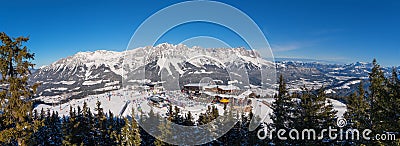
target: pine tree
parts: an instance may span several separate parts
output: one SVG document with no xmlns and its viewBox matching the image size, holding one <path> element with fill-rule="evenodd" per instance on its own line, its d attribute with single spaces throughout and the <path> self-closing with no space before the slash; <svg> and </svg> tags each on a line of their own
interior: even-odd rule
<svg viewBox="0 0 400 146">
<path fill-rule="evenodd" d="M 224 145 L 240 145 L 241 141 L 241 120 L 239 120 L 239 121 L 235 123 L 233 127 L 225 134 L 226 138 L 223 142 Z"/>
<path fill-rule="evenodd" d="M 399 117 L 398 111 L 396 107 L 398 107 L 398 97 L 397 92 L 399 89 L 397 85 L 398 79 L 396 71 L 392 71 L 392 76 L 388 79 L 384 77 L 384 74 L 376 60 L 374 58 L 373 63 L 373 67 L 369 76 L 370 85 L 369 87 L 370 95 L 369 97 L 371 101 L 371 112 L 372 130 L 375 134 L 380 133 L 378 134 L 385 133 L 398 133 L 399 127 L 398 123 Z M 380 144 L 391 145 L 395 144 L 395 141 L 375 141 L 374 140 L 375 144 Z"/>
<path fill-rule="evenodd" d="M 270 115 L 273 122 L 269 126 L 271 130 L 275 130 L 284 129 L 288 131 L 293 128 L 294 117 L 293 116 L 294 114 L 295 104 L 291 97 L 288 94 L 287 87 L 286 89 L 286 84 L 282 75 L 280 75 L 279 80 L 279 85 L 278 94 L 274 96 L 275 100 L 272 105 L 272 107 L 273 113 Z M 290 143 L 290 141 L 286 140 L 282 140 L 278 139 L 277 134 L 273 134 L 275 135 L 271 138 L 274 142 L 274 144 L 281 145 L 286 145 Z M 286 138 L 289 135 L 285 135 Z"/>
<path fill-rule="evenodd" d="M 219 116 L 219 112 L 216 106 L 212 106 L 212 107 L 211 111 L 212 109 L 211 113 L 212 119 L 217 119 Z"/>
<path fill-rule="evenodd" d="M 200 113 L 198 121 L 197 120 L 198 125 L 203 125 L 207 124 L 216 118 L 218 113 L 218 110 L 213 109 L 216 107 L 208 106 L 206 112 L 204 113 Z"/>
<path fill-rule="evenodd" d="M 133 144 L 136 146 L 140 145 L 142 140 L 140 136 L 140 130 L 139 126 L 134 117 L 134 110 L 132 107 L 132 118 L 130 122 L 132 134 L 131 134 L 133 137 Z"/>
<path fill-rule="evenodd" d="M 44 145 L 45 137 L 45 118 L 44 120 L 45 114 L 43 107 L 41 110 L 41 113 L 38 113 L 36 109 L 34 110 L 33 115 L 33 125 L 34 129 L 33 132 L 34 132 L 32 136 L 30 142 L 29 140 L 29 145 Z"/>
<path fill-rule="evenodd" d="M 93 129 L 94 127 L 94 133 L 95 145 L 105 145 L 108 139 L 107 134 L 107 119 L 102 107 L 101 106 L 101 102 L 99 101 L 97 101 L 95 111 L 98 113 L 96 114 L 95 115 L 94 124 Z"/>
<path fill-rule="evenodd" d="M 121 122 L 125 119 L 122 119 L 113 115 L 113 114 L 110 110 L 109 112 L 109 121 L 108 119 L 109 126 L 108 124 L 109 129 L 108 134 L 109 132 L 111 142 L 109 142 L 113 144 L 111 145 L 121 145 L 122 143 L 122 130 L 124 122 Z"/>
<path fill-rule="evenodd" d="M 29 52 L 28 48 L 22 45 L 30 39 L 25 37 L 11 38 L 1 31 L 0 36 L 1 43 L 0 48 L 0 70 L 1 78 L 0 82 L 1 86 L 0 97 L 0 107 L 2 107 L 2 112 L 0 115 L 0 143 L 10 144 L 26 145 L 33 132 L 32 124 L 29 120 L 32 115 L 32 102 L 29 100 L 33 95 L 36 89 L 39 84 L 29 85 L 27 81 L 30 70 L 34 65 L 29 61 L 34 59 L 34 54 Z"/>
<path fill-rule="evenodd" d="M 93 144 L 93 138 L 91 132 L 92 132 L 90 126 L 90 121 L 88 121 L 87 117 L 92 117 L 87 114 L 88 109 L 85 103 L 84 104 L 84 110 L 79 106 L 78 105 L 77 109 L 70 107 L 70 113 L 68 118 L 64 117 L 62 129 L 64 137 L 63 142 L 62 140 L 63 145 L 86 145 Z"/>
<path fill-rule="evenodd" d="M 346 114 L 345 112 L 344 116 L 346 120 L 347 118 L 348 124 L 347 128 L 357 129 L 361 130 L 362 129 L 370 129 L 371 127 L 371 123 L 369 111 L 370 110 L 370 106 L 365 96 L 364 85 L 361 81 L 358 88 L 358 92 L 355 92 L 349 96 L 348 101 Z M 364 142 L 362 137 L 361 136 L 357 139 L 360 139 L 354 141 L 350 140 L 348 141 L 358 144 L 365 144 L 369 143 L 365 141 Z"/>
<path fill-rule="evenodd" d="M 400 117 L 400 112 L 399 114 L 400 108 L 399 109 L 400 103 L 400 81 L 397 73 L 396 68 L 393 68 L 391 77 L 387 80 L 388 90 L 388 97 L 387 109 L 386 114 L 387 112 L 387 117 L 388 125 L 391 125 L 387 128 L 387 131 L 396 132 L 400 131 L 400 125 L 398 124 Z"/>
<path fill-rule="evenodd" d="M 240 127 L 239 132 L 240 140 L 239 138 L 240 142 L 239 141 L 240 145 L 249 145 L 250 134 L 249 136 L 248 132 L 249 134 L 249 124 L 250 120 L 248 119 L 249 117 L 243 113 L 242 114 L 239 124 L 240 122 Z"/>
<path fill-rule="evenodd" d="M 107 141 L 104 143 L 107 145 L 115 145 L 116 137 L 112 135 L 116 135 L 116 129 L 119 127 L 115 127 L 116 123 L 115 125 L 116 121 L 113 113 L 109 110 L 108 115 L 108 117 L 106 121 L 107 125 L 106 123 L 106 133 Z"/>
<path fill-rule="evenodd" d="M 173 108 L 175 109 L 174 112 L 171 113 L 173 114 L 171 118 L 171 122 L 175 123 L 176 124 L 182 125 L 183 123 L 183 118 L 180 114 L 180 109 L 176 106 Z"/>
<path fill-rule="evenodd" d="M 39 131 L 40 132 L 35 132 L 34 137 L 34 139 L 38 139 L 34 142 L 36 143 L 30 143 L 30 145 L 61 145 L 62 143 L 62 138 L 61 123 L 58 113 L 54 112 L 54 110 L 51 114 L 49 109 L 46 116 L 44 119 L 44 126 L 43 124 Z"/>
<path fill-rule="evenodd" d="M 327 98 L 324 92 L 324 88 L 323 87 L 318 90 L 316 94 L 303 86 L 303 90 L 301 94 L 295 96 L 299 96 L 300 100 L 296 109 L 296 114 L 295 112 L 296 117 L 294 121 L 296 121 L 294 127 L 300 132 L 305 129 L 313 129 L 316 133 L 315 137 L 308 137 L 308 135 L 304 135 L 305 139 L 300 140 L 296 140 L 295 143 L 301 145 L 328 145 L 335 141 L 330 141 L 326 139 L 319 139 L 319 137 L 328 138 L 328 135 L 317 135 L 322 132 L 320 131 L 330 126 L 334 126 L 335 120 L 336 119 L 335 115 L 337 111 L 334 110 L 331 102 L 329 100 L 327 103 Z"/>
<path fill-rule="evenodd" d="M 125 120 L 125 125 L 122 129 L 123 141 L 122 145 L 135 146 L 137 146 L 141 144 L 141 142 L 140 131 L 139 126 L 135 119 L 134 108 L 132 108 L 131 114 L 131 118 L 129 121 L 126 117 Z"/>
<path fill-rule="evenodd" d="M 320 104 L 316 104 L 320 106 L 319 115 L 319 127 L 317 127 L 317 131 L 322 131 L 322 129 L 326 129 L 328 127 L 332 127 L 337 126 L 336 123 L 336 119 L 337 119 L 336 115 L 337 111 L 335 109 L 334 111 L 333 105 L 331 101 L 327 99 L 327 97 L 325 93 L 325 89 L 326 88 L 322 87 L 318 90 L 317 99 L 317 103 L 322 103 L 319 105 Z M 329 139 L 329 135 L 326 131 L 324 134 L 325 135 L 318 135 L 323 138 L 325 138 L 316 142 L 320 145 L 328 145 L 326 144 L 331 143 L 335 142 Z"/>
<path fill-rule="evenodd" d="M 374 132 L 383 132 L 384 130 L 385 125 L 382 119 L 386 118 L 384 114 L 385 107 L 385 103 L 384 97 L 386 92 L 385 91 L 385 83 L 384 85 L 385 80 L 383 72 L 380 67 L 375 58 L 373 61 L 373 67 L 371 71 L 369 74 L 370 88 L 369 86 L 370 95 L 369 97 L 371 101 L 371 110 L 372 128 Z"/>
<path fill-rule="evenodd" d="M 194 126 L 195 124 L 193 120 L 194 120 L 194 119 L 190 111 L 185 115 L 185 117 L 183 121 L 183 125 L 186 126 Z"/>
<path fill-rule="evenodd" d="M 83 133 L 82 132 L 83 138 L 84 136 L 83 143 L 86 145 L 94 145 L 95 141 L 93 137 L 94 137 L 93 128 L 93 116 L 91 112 L 89 107 L 88 107 L 86 102 L 83 103 L 82 114 L 82 121 L 81 119 L 82 125 L 81 130 Z"/>
<path fill-rule="evenodd" d="M 263 140 L 259 139 L 257 134 L 259 130 L 263 128 L 262 125 L 263 124 L 259 124 L 257 128 L 256 129 L 252 131 L 248 131 L 248 137 L 249 137 L 248 141 L 248 145 L 259 145 L 263 144 Z M 248 124 L 247 122 L 246 127 L 249 127 L 250 124 L 256 124 L 254 123 L 250 123 L 253 122 L 261 121 L 261 118 L 257 115 L 258 116 L 254 116 L 253 112 L 251 112 L 249 113 Z M 255 120 L 250 120 L 254 118 L 255 118 Z M 266 143 L 268 143 L 267 141 Z"/>
<path fill-rule="evenodd" d="M 400 132 L 399 134 L 400 128 L 400 115 L 399 111 L 400 101 L 400 96 L 399 94 L 400 90 L 399 79 L 396 68 L 392 68 L 392 73 L 390 77 L 386 79 L 385 83 L 387 87 L 386 92 L 387 92 L 381 101 L 382 102 L 383 101 L 382 105 L 384 105 L 382 109 L 383 109 L 383 113 L 385 117 L 386 118 L 382 120 L 384 124 L 382 127 L 385 132 L 392 134 L 396 134 L 396 138 L 400 136 Z M 384 144 L 389 145 L 393 145 L 397 143 L 393 141 L 392 141 L 383 141 Z"/>
<path fill-rule="evenodd" d="M 396 107 L 397 115 L 397 124 L 395 125 L 399 126 L 400 124 L 400 114 L 398 113 L 400 110 L 400 83 L 399 74 L 396 73 L 396 71 L 393 71 L 392 76 L 394 77 L 398 77 L 395 80 L 396 83 L 394 87 L 393 87 L 396 91 L 396 96 L 395 94 L 396 100 L 396 105 L 397 109 Z M 397 145 L 400 145 L 400 138 L 398 138 L 397 143 Z M 400 129 L 397 129 L 397 131 L 400 131 Z M 397 137 L 400 137 L 398 133 Z"/>
<path fill-rule="evenodd" d="M 167 116 L 169 117 L 167 119 L 170 121 L 174 120 L 173 119 L 174 114 L 173 109 L 173 108 L 172 104 L 169 104 L 168 109 Z"/>
<path fill-rule="evenodd" d="M 86 126 L 87 125 L 83 125 L 84 120 L 82 108 L 79 105 L 77 108 L 76 118 L 75 116 L 74 126 L 72 130 L 74 134 L 74 140 L 76 144 L 86 144 L 84 143 L 85 135 L 87 135 L 84 130 Z"/>
<path fill-rule="evenodd" d="M 72 133 L 74 125 L 75 119 L 75 111 L 70 105 L 69 113 L 69 117 L 63 116 L 62 128 L 63 130 L 63 139 L 62 144 L 65 145 L 71 145 L 73 144 L 74 134 Z"/>
<path fill-rule="evenodd" d="M 172 123 L 170 121 L 162 119 L 158 127 L 158 128 L 161 133 L 162 134 L 158 136 L 160 137 L 155 137 L 158 138 L 154 141 L 154 145 L 159 146 L 167 146 L 171 145 L 161 140 L 162 139 L 170 138 L 172 135 L 171 129 L 171 125 Z"/>
<path fill-rule="evenodd" d="M 301 94 L 297 94 L 297 95 L 300 100 L 299 104 L 298 102 L 297 112 L 297 116 L 295 120 L 295 123 L 297 124 L 294 125 L 296 130 L 300 131 L 304 129 L 309 129 L 315 127 L 316 127 L 315 124 L 317 121 L 316 116 L 315 118 L 316 112 L 317 110 L 313 104 L 314 103 L 311 91 L 304 86 L 302 90 L 303 90 Z M 315 144 L 310 141 L 298 140 L 297 139 L 296 143 L 302 145 L 310 145 Z"/>
<path fill-rule="evenodd" d="M 52 123 L 51 121 L 52 125 L 50 125 L 50 129 L 52 130 L 51 133 L 50 137 L 51 141 L 50 145 L 61 145 L 62 143 L 62 133 L 61 124 L 61 120 L 59 116 L 58 112 L 54 112 L 54 110 L 51 117 Z"/>
<path fill-rule="evenodd" d="M 125 125 L 125 119 L 121 117 L 117 117 L 116 120 L 116 125 L 113 127 L 116 127 L 115 132 L 113 136 L 114 140 L 115 138 L 115 143 L 118 145 L 122 145 L 123 141 L 122 143 L 123 139 L 123 133 L 122 131 L 124 130 L 122 130 Z M 138 127 L 138 131 L 140 135 L 140 130 Z"/>
<path fill-rule="evenodd" d="M 384 74 L 380 66 L 374 58 L 373 63 L 373 67 L 369 76 L 370 85 L 369 87 L 370 95 L 369 97 L 371 101 L 371 112 L 372 130 L 374 134 L 379 133 L 391 132 L 392 127 L 397 127 L 391 124 L 396 124 L 395 119 L 397 113 L 396 112 L 394 106 L 396 102 L 393 96 L 390 92 L 390 85 L 391 87 L 390 81 L 384 77 Z M 385 141 L 374 141 L 378 144 L 389 144 L 389 142 Z"/>
<path fill-rule="evenodd" d="M 154 113 L 153 109 L 151 107 L 150 111 L 147 116 L 143 113 L 141 113 L 141 117 L 139 121 L 139 122 L 145 126 L 146 130 L 143 129 L 143 127 L 139 127 L 140 129 L 140 133 L 142 140 L 142 145 L 153 145 L 156 139 L 156 138 L 149 134 L 150 133 L 154 133 L 159 132 L 157 127 L 159 124 L 160 123 L 158 114 Z M 148 134 L 146 131 L 147 129 L 149 132 Z M 145 123 L 147 124 L 144 124 Z"/>
<path fill-rule="evenodd" d="M 41 129 L 43 125 L 43 121 L 40 119 L 39 118 L 39 112 L 38 114 L 37 109 L 34 109 L 32 117 L 33 123 L 33 132 L 34 132 L 32 137 L 29 143 L 29 145 L 39 145 L 38 142 L 39 140 L 40 142 L 40 137 L 38 136 L 41 130 L 39 129 Z"/>
</svg>

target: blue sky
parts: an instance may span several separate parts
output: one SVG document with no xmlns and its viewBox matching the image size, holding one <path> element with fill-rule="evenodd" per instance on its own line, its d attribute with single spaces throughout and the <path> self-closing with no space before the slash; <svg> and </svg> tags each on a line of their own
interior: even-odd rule
<svg viewBox="0 0 400 146">
<path fill-rule="evenodd" d="M 221 1 L 239 9 L 252 18 L 262 30 L 272 47 L 275 57 L 300 58 L 327 60 L 348 63 L 358 61 L 370 62 L 373 58 L 377 58 L 379 63 L 385 66 L 400 65 L 400 1 L 394 0 L 390 1 L 386 0 L 375 1 L 365 0 L 309 0 L 305 1 L 285 0 L 267 0 L 263 1 Z M 125 50 L 133 33 L 146 18 L 165 7 L 181 1 L 158 1 L 154 0 L 128 1 L 71 1 L 37 0 L 35 1 L 2 1 L 0 12 L 0 31 L 5 32 L 11 36 L 30 36 L 30 41 L 27 45 L 36 55 L 35 63 L 39 66 L 49 64 L 57 60 L 74 54 L 80 51 L 92 51 L 102 49 L 120 51 Z M 161 38 L 159 42 L 177 43 L 190 36 L 203 35 L 210 35 L 210 31 L 217 37 L 225 37 L 232 47 L 246 46 L 239 39 L 232 35 L 230 31 L 220 26 L 204 23 L 186 24 L 176 28 Z M 219 47 L 210 45 L 204 47 Z"/>
</svg>

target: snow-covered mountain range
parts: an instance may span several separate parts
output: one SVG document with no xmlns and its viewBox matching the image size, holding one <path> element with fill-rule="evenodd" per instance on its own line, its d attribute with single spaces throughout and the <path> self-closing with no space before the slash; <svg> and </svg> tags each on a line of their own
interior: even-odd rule
<svg viewBox="0 0 400 146">
<path fill-rule="evenodd" d="M 258 86 L 261 82 L 261 78 L 260 69 L 264 67 L 277 70 L 277 74 L 283 74 L 287 80 L 289 89 L 294 92 L 299 90 L 304 86 L 316 89 L 322 86 L 326 87 L 326 93 L 349 94 L 359 82 L 366 79 L 372 66 L 370 63 L 365 63 L 359 62 L 351 64 L 326 64 L 314 62 L 284 61 L 275 62 L 259 59 L 260 55 L 256 52 L 242 48 L 221 48 L 207 49 L 196 47 L 191 48 L 181 44 L 175 45 L 164 43 L 153 47 L 149 46 L 121 52 L 101 50 L 93 52 L 80 52 L 74 55 L 59 60 L 47 66 L 42 67 L 37 70 L 31 75 L 30 82 L 39 82 L 42 84 L 39 88 L 37 93 L 38 97 L 67 96 L 74 98 L 80 98 L 87 95 L 98 94 L 114 90 L 120 89 L 124 83 L 130 82 L 134 82 L 134 77 L 142 74 L 147 79 L 154 81 L 159 81 L 171 78 L 178 78 L 179 85 L 178 88 L 187 83 L 194 82 L 198 82 L 205 77 L 211 77 L 216 81 L 226 84 L 233 79 L 246 78 L 249 82 L 244 84 Z M 389 74 L 392 68 L 382 68 Z"/>
</svg>

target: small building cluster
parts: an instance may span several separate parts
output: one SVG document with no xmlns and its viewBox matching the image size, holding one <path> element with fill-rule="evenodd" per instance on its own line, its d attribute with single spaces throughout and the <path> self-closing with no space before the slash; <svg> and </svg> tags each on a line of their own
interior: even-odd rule
<svg viewBox="0 0 400 146">
<path fill-rule="evenodd" d="M 191 93 L 200 94 L 206 92 L 211 92 L 221 94 L 234 94 L 238 92 L 240 90 L 239 87 L 232 85 L 211 85 L 208 83 L 192 83 L 184 85 L 182 91 L 183 91 L 189 94 Z"/>
<path fill-rule="evenodd" d="M 250 90 L 244 91 L 240 89 L 240 88 L 236 86 L 231 84 L 227 85 L 218 85 L 207 83 L 190 83 L 185 85 L 184 84 L 180 94 L 184 95 L 186 96 L 174 95 L 173 97 L 169 97 L 172 95 L 166 95 L 166 92 L 163 87 L 161 82 L 150 82 L 143 85 L 139 87 L 149 96 L 148 99 L 153 106 L 164 107 L 170 103 L 168 102 L 172 102 L 176 101 L 177 103 L 184 102 L 187 100 L 198 99 L 205 99 L 213 102 L 214 103 L 221 103 L 226 104 L 230 103 L 237 104 L 243 104 L 243 99 L 248 96 L 252 93 Z M 181 104 L 184 105 L 186 104 Z"/>
<path fill-rule="evenodd" d="M 237 94 L 239 94 L 240 88 L 236 86 L 232 85 L 212 85 L 208 83 L 191 83 L 183 86 L 182 92 L 184 92 L 192 96 L 208 96 L 214 99 L 213 102 L 229 103 L 230 99 L 237 98 Z"/>
</svg>

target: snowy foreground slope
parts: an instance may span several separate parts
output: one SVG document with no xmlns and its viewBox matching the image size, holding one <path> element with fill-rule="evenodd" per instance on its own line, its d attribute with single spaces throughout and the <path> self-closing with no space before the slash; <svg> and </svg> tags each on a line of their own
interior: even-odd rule
<svg viewBox="0 0 400 146">
<path fill-rule="evenodd" d="M 86 102 L 91 111 L 95 111 L 97 101 L 100 101 L 102 107 L 105 112 L 111 111 L 114 115 L 118 115 L 125 116 L 130 115 L 130 110 L 133 106 L 137 110 L 137 102 L 134 101 L 142 100 L 143 103 L 148 103 L 145 101 L 150 93 L 144 93 L 134 92 L 128 93 L 122 90 L 117 90 L 112 92 L 95 95 L 89 95 L 83 98 L 70 100 L 69 102 L 60 104 L 56 102 L 58 98 L 55 98 L 54 104 L 50 105 L 42 104 L 37 105 L 34 109 L 39 111 L 43 109 L 45 111 L 49 110 L 58 112 L 61 115 L 69 116 L 69 111 L 70 107 L 76 108 L 78 106 L 82 107 L 84 102 Z M 272 122 L 269 115 L 272 113 L 272 109 L 264 103 L 272 104 L 275 100 L 272 98 L 259 98 L 255 99 L 251 98 L 252 102 L 253 111 L 252 112 L 256 115 L 260 116 L 264 122 L 268 123 Z M 206 109 L 202 108 L 185 107 L 177 106 L 181 108 L 182 114 L 186 114 L 189 110 L 193 115 L 195 120 L 197 120 L 200 113 L 204 113 Z M 342 117 L 346 109 L 346 105 L 336 100 L 327 98 L 333 105 L 335 110 L 337 110 L 337 117 Z M 154 112 L 159 114 L 164 117 L 167 112 L 167 107 L 157 108 L 153 107 Z M 149 112 L 151 107 L 147 104 L 139 105 L 144 112 Z M 224 110 L 222 105 L 215 104 L 219 111 L 219 115 L 223 115 Z"/>
</svg>

